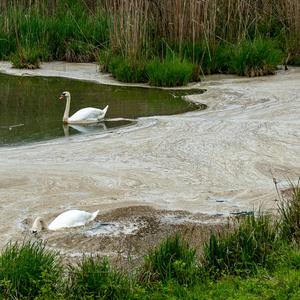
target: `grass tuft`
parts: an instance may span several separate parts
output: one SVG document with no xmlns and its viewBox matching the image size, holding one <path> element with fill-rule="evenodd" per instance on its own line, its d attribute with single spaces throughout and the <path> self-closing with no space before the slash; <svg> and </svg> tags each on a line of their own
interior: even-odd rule
<svg viewBox="0 0 300 300">
<path fill-rule="evenodd" d="M 280 227 L 281 233 L 282 238 L 292 242 L 294 240 L 300 242 L 300 177 L 296 185 L 290 182 L 290 195 L 289 193 L 285 196 L 279 194 L 280 198 L 279 205 L 279 211 L 281 219 Z"/>
<path fill-rule="evenodd" d="M 189 246 L 178 234 L 173 237 L 169 237 L 155 249 L 151 250 L 145 258 L 141 279 L 145 283 L 159 281 L 166 282 L 170 280 L 174 280 L 180 284 L 189 284 L 193 282 L 198 271 L 198 267 L 196 257 L 196 251 Z"/>
<path fill-rule="evenodd" d="M 278 49 L 274 41 L 265 39 L 258 38 L 251 41 L 247 40 L 240 43 L 234 48 L 233 53 L 232 59 L 230 63 L 230 71 L 239 75 L 252 77 L 256 76 L 260 76 L 272 74 L 275 74 L 278 64 L 283 63 L 283 53 Z"/>
<path fill-rule="evenodd" d="M 10 57 L 12 64 L 14 68 L 29 69 L 36 69 L 40 67 L 40 61 L 41 53 L 40 49 L 36 48 L 20 48 Z"/>
<path fill-rule="evenodd" d="M 84 259 L 76 266 L 71 266 L 69 272 L 69 283 L 68 290 L 71 298 L 74 299 L 123 299 L 128 299 L 131 293 L 130 282 L 122 273 L 111 269 L 107 260 L 103 259 L 89 257 Z"/>
<path fill-rule="evenodd" d="M 79 62 L 81 63 L 95 61 L 95 60 L 98 55 L 98 51 L 96 47 L 94 45 L 90 44 L 80 41 L 73 40 L 65 43 L 65 53 L 63 59 L 69 62 Z"/>
<path fill-rule="evenodd" d="M 208 269 L 211 274 L 219 276 L 223 274 L 238 274 L 246 275 L 251 273 L 255 273 L 258 267 L 264 267 L 271 263 L 269 258 L 270 254 L 276 250 L 279 245 L 277 237 L 277 226 L 271 221 L 269 216 L 260 213 L 257 217 L 253 215 L 238 218 L 233 225 L 233 228 L 226 233 L 214 234 L 210 236 L 209 242 L 204 245 L 203 265 Z"/>
<path fill-rule="evenodd" d="M 0 295 L 2 294 L 4 298 L 33 298 L 44 292 L 46 288 L 48 290 L 57 289 L 61 281 L 62 270 L 59 264 L 57 254 L 46 250 L 44 244 L 37 242 L 32 242 L 28 241 L 21 244 L 17 243 L 8 244 L 1 254 L 0 259 Z"/>
<path fill-rule="evenodd" d="M 132 62 L 128 59 L 124 58 L 121 56 L 114 56 L 116 57 L 112 57 L 108 67 L 108 69 L 116 79 L 121 81 L 124 82 L 146 82 L 145 71 L 143 63 L 136 62 Z"/>
<path fill-rule="evenodd" d="M 162 62 L 159 58 L 155 58 L 146 64 L 146 73 L 149 80 L 150 85 L 163 86 L 168 87 L 172 87 L 186 85 L 191 79 L 193 75 L 194 71 L 194 65 L 191 63 L 172 55 L 173 56 L 167 56 Z"/>
</svg>

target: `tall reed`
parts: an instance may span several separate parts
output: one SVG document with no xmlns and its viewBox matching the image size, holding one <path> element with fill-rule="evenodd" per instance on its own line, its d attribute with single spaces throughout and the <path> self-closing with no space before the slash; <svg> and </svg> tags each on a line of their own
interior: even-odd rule
<svg viewBox="0 0 300 300">
<path fill-rule="evenodd" d="M 149 1 L 147 0 L 139 1 L 141 0 L 111 0 L 107 6 L 112 10 L 112 18 L 110 30 L 110 46 L 112 50 L 122 54 L 125 57 L 134 62 L 138 60 L 145 50 L 147 51 L 147 24 L 149 16 Z"/>
<path fill-rule="evenodd" d="M 285 63 L 300 63 L 300 0 L 163 0 L 60 0 L 50 1 L 42 0 L 38 1 L 28 0 L 0 0 L 0 59 L 8 59 L 13 52 L 22 53 L 21 49 L 38 49 L 42 60 L 61 60 L 85 62 L 97 60 L 99 50 L 106 49 L 113 55 L 123 56 L 123 65 L 126 76 L 122 76 L 128 81 L 137 76 L 127 73 L 127 67 L 139 70 L 142 61 L 144 66 L 146 61 L 158 57 L 162 60 L 166 57 L 169 50 L 174 51 L 181 61 L 187 59 L 197 64 L 193 78 L 198 78 L 201 73 L 208 73 L 221 72 L 229 70 L 228 61 L 228 55 L 223 56 L 218 51 L 220 45 L 239 45 L 245 41 L 251 42 L 258 39 L 271 39 L 279 45 L 284 54 Z M 262 72 L 240 72 L 240 73 L 260 75 Z"/>
<path fill-rule="evenodd" d="M 108 24 L 109 18 L 106 12 L 99 8 L 93 12 L 88 9 L 81 1 L 77 0 L 73 2 L 65 0 L 56 1 L 55 9 L 44 1 L 35 1 L 40 5 L 30 5 L 24 1 L 16 1 L 13 3 L 7 3 L 4 9 L 0 9 L 0 59 L 6 59 L 19 48 L 38 48 L 42 50 L 42 59 L 47 60 L 51 59 L 75 61 L 96 61 L 97 49 L 104 47 L 108 42 Z"/>
<path fill-rule="evenodd" d="M 188 41 L 194 45 L 200 42 L 225 41 L 233 43 L 246 38 L 253 38 L 259 35 L 273 36 L 282 34 L 282 38 L 299 42 L 300 38 L 300 2 L 296 0 L 208 0 L 201 1 L 195 0 L 167 0 L 163 1 L 153 0 L 107 0 L 103 1 L 95 0 L 78 0 L 74 1 L 64 0 L 47 1 L 15 0 L 16 5 L 22 9 L 22 16 L 35 13 L 42 16 L 59 15 L 60 20 L 73 17 L 79 28 L 84 27 L 84 23 L 78 17 L 84 13 L 88 23 L 91 16 L 95 22 L 98 17 L 96 12 L 103 11 L 111 20 L 108 39 L 112 49 L 120 51 L 128 57 L 134 59 L 145 52 L 149 51 L 153 44 L 159 44 L 162 40 L 171 45 L 178 45 L 181 51 L 183 43 Z M 2 31 L 6 32 L 13 23 L 7 14 L 10 10 L 12 1 L 6 0 L 0 0 L 0 8 L 3 13 L 1 17 L 3 24 Z M 98 35 L 102 32 L 98 29 Z M 82 39 L 84 40 L 84 33 Z"/>
</svg>

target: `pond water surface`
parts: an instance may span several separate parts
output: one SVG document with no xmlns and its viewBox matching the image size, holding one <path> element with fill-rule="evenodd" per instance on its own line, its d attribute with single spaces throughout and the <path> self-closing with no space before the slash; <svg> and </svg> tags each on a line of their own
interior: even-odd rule
<svg viewBox="0 0 300 300">
<path fill-rule="evenodd" d="M 105 132 L 105 130 L 133 124 L 138 117 L 177 114 L 204 107 L 185 101 L 181 96 L 188 93 L 202 93 L 201 89 L 185 92 L 156 89 L 102 85 L 90 82 L 50 77 L 20 77 L 0 74 L 0 146 L 13 145 L 56 138 L 68 135 Z M 62 119 L 65 107 L 65 101 L 58 100 L 62 91 L 70 91 L 72 98 L 70 115 L 82 108 L 87 107 L 103 108 L 109 104 L 109 109 L 104 121 L 92 126 L 63 126 Z"/>
</svg>

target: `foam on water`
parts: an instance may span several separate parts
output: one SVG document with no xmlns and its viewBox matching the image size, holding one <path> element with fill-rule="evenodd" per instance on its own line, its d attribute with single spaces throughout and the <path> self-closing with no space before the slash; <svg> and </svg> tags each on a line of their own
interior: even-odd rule
<svg viewBox="0 0 300 300">
<path fill-rule="evenodd" d="M 126 235 L 133 234 L 139 230 L 142 226 L 142 224 L 138 224 L 133 222 L 120 221 L 122 222 L 96 222 L 93 226 L 92 228 L 86 229 L 88 230 L 83 229 L 82 233 L 87 236 L 91 236 L 106 235 L 116 236 L 125 234 Z"/>
<path fill-rule="evenodd" d="M 73 139 L 67 142 L 55 143 L 45 142 L 38 145 L 16 147 L 0 148 L 0 233 L 0 245 L 2 246 L 11 238 L 22 238 L 21 232 L 15 225 L 18 220 L 31 216 L 44 215 L 57 215 L 61 208 L 65 209 L 70 207 L 90 211 L 94 209 L 106 210 L 135 205 L 148 205 L 167 210 L 183 210 L 197 213 L 224 214 L 238 213 L 259 209 L 262 205 L 264 209 L 276 209 L 278 204 L 274 201 L 277 197 L 273 179 L 282 180 L 280 187 L 285 187 L 287 178 L 296 182 L 300 173 L 300 83 L 300 69 L 291 67 L 289 71 L 262 78 L 230 78 L 212 82 L 202 81 L 197 87 L 206 88 L 207 92 L 201 95 L 187 96 L 190 100 L 207 104 L 209 109 L 177 115 L 143 118 L 141 123 L 152 120 L 150 126 L 135 126 L 128 130 L 124 130 L 105 135 L 101 138 Z M 93 228 L 87 234 L 133 232 L 137 229 L 131 224 L 114 223 Z M 95 71 L 95 66 L 81 70 L 79 65 L 73 65 L 65 70 L 63 75 L 89 79 L 103 76 Z M 37 71 L 41 75 L 47 75 L 57 68 L 58 64 L 50 64 Z M 23 207 L 27 207 L 27 216 L 23 211 Z M 18 71 L 9 68 L 10 72 Z"/>
</svg>

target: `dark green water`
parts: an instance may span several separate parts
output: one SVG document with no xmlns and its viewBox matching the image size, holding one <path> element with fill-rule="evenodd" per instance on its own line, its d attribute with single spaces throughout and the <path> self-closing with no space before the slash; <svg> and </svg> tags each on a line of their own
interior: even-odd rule
<svg viewBox="0 0 300 300">
<path fill-rule="evenodd" d="M 82 108 L 87 107 L 104 108 L 108 103 L 109 107 L 106 118 L 110 119 L 119 118 L 127 118 L 134 119 L 145 116 L 177 114 L 192 110 L 199 109 L 199 106 L 184 101 L 181 97 L 180 92 L 168 91 L 157 89 L 109 86 L 88 82 L 58 78 L 30 77 L 23 77 L 11 76 L 0 74 L 0 146 L 22 144 L 30 142 L 39 141 L 61 137 L 67 134 L 71 135 L 94 132 L 92 133 L 102 132 L 108 129 L 132 124 L 132 122 L 123 120 L 117 121 L 105 121 L 95 126 L 71 126 L 63 128 L 62 119 L 65 107 L 65 101 L 57 100 L 62 91 L 70 91 L 72 98 L 70 115 Z"/>
</svg>

